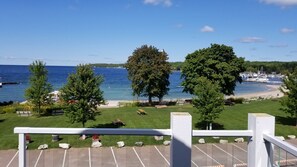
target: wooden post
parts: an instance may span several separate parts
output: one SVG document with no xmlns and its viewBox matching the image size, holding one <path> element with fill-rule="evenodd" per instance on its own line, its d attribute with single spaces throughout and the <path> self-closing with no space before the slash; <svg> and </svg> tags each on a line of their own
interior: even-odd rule
<svg viewBox="0 0 297 167">
<path fill-rule="evenodd" d="M 267 133 L 274 136 L 275 128 L 275 117 L 272 116 L 267 114 L 261 113 L 249 113 L 248 116 L 248 129 L 253 131 L 253 137 L 250 138 L 248 142 L 248 167 L 272 167 L 273 165 L 273 154 L 271 154 L 273 150 L 273 146 L 269 143 L 265 143 L 263 136 L 263 133 Z"/>
<path fill-rule="evenodd" d="M 192 133 L 192 118 L 190 114 L 189 113 L 177 112 L 172 112 L 171 115 L 171 126 L 172 134 L 171 138 L 170 161 L 170 166 L 173 167 L 191 166 L 191 161 Z"/>
<path fill-rule="evenodd" d="M 19 151 L 19 167 L 26 167 L 26 140 L 25 135 L 24 133 L 20 133 L 19 136 L 19 147 L 18 145 Z"/>
</svg>

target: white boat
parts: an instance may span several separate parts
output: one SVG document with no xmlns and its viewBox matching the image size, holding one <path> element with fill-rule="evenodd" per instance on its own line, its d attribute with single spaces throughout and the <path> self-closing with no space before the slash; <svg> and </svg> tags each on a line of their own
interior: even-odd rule
<svg viewBox="0 0 297 167">
<path fill-rule="evenodd" d="M 260 82 L 265 83 L 269 81 L 270 80 L 266 77 L 263 77 L 259 76 L 261 77 L 255 77 L 247 78 L 246 81 L 251 82 Z"/>
<path fill-rule="evenodd" d="M 0 89 L 2 86 L 2 82 L 0 82 Z"/>
</svg>

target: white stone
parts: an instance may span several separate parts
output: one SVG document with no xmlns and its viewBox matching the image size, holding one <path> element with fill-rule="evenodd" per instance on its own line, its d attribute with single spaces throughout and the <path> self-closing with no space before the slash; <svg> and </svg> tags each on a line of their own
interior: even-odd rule
<svg viewBox="0 0 297 167">
<path fill-rule="evenodd" d="M 288 138 L 291 139 L 295 139 L 297 137 L 294 135 L 288 135 Z"/>
<path fill-rule="evenodd" d="M 125 146 L 124 142 L 122 141 L 118 141 L 120 142 L 117 142 L 118 147 L 120 148 Z"/>
<path fill-rule="evenodd" d="M 82 136 L 81 135 L 79 139 L 81 140 L 85 140 L 87 137 L 84 133 Z"/>
<path fill-rule="evenodd" d="M 158 141 L 163 140 L 163 136 L 154 136 L 155 140 Z"/>
<path fill-rule="evenodd" d="M 224 144 L 228 143 L 228 140 L 225 140 L 221 139 L 220 138 L 219 143 Z"/>
<path fill-rule="evenodd" d="M 201 144 L 205 144 L 205 139 L 202 138 L 198 140 L 198 143 Z"/>
<path fill-rule="evenodd" d="M 282 136 L 277 136 L 275 137 L 279 139 L 283 141 L 286 139 Z"/>
<path fill-rule="evenodd" d="M 46 144 L 42 144 L 44 145 L 40 145 L 38 148 L 38 150 L 41 150 L 49 148 L 48 147 L 48 145 Z"/>
<path fill-rule="evenodd" d="M 221 137 L 213 137 L 213 139 L 219 139 Z"/>
<path fill-rule="evenodd" d="M 237 143 L 243 143 L 244 142 L 244 138 L 236 138 L 234 141 Z"/>
<path fill-rule="evenodd" d="M 98 141 L 93 141 L 91 147 L 94 148 L 98 148 L 102 146 L 102 145 L 103 144 Z"/>
<path fill-rule="evenodd" d="M 135 145 L 138 146 L 143 146 L 143 142 L 139 141 L 141 142 L 135 142 Z"/>
<path fill-rule="evenodd" d="M 65 149 L 69 149 L 70 148 L 70 144 L 66 143 L 59 143 L 59 147 Z"/>
<path fill-rule="evenodd" d="M 163 142 L 163 145 L 167 146 L 170 145 L 170 141 L 166 140 Z"/>
</svg>

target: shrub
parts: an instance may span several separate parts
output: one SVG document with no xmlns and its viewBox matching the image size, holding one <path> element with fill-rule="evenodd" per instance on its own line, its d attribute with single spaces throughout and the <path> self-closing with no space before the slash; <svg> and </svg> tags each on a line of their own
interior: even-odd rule
<svg viewBox="0 0 297 167">
<path fill-rule="evenodd" d="M 233 97 L 226 99 L 225 102 L 226 104 L 226 102 L 232 104 L 230 103 L 237 104 L 242 104 L 243 103 L 245 99 L 243 98 L 231 98 Z"/>
<path fill-rule="evenodd" d="M 6 107 L 1 107 L 0 112 L 3 113 L 12 113 L 16 112 L 16 110 L 14 106 L 4 106 Z"/>
</svg>

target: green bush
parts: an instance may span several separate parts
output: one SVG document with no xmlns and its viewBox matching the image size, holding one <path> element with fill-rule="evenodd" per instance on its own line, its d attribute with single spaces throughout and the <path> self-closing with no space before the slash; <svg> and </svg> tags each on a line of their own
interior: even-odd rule
<svg viewBox="0 0 297 167">
<path fill-rule="evenodd" d="M 19 105 L 14 105 L 14 106 L 17 112 L 18 111 L 31 111 L 32 110 L 32 106 L 28 104 L 17 104 Z"/>
<path fill-rule="evenodd" d="M 140 102 L 119 102 L 119 106 L 122 107 L 136 107 L 140 106 Z"/>
<path fill-rule="evenodd" d="M 242 104 L 243 103 L 245 99 L 243 98 L 231 98 L 233 97 L 229 98 L 228 97 L 227 101 L 232 102 L 236 104 Z"/>
<path fill-rule="evenodd" d="M 16 110 L 14 106 L 4 106 L 6 107 L 1 107 L 0 109 L 0 113 L 12 113 L 16 112 Z"/>
</svg>

